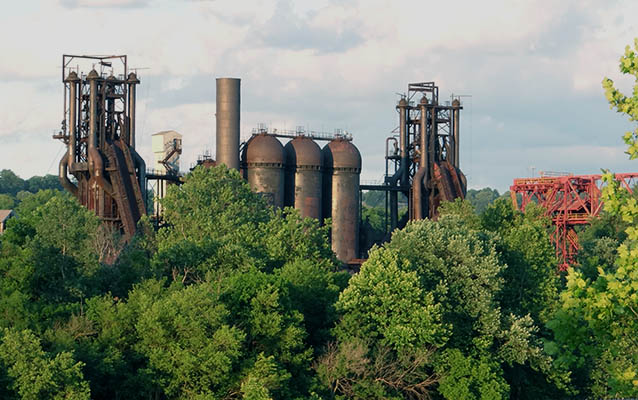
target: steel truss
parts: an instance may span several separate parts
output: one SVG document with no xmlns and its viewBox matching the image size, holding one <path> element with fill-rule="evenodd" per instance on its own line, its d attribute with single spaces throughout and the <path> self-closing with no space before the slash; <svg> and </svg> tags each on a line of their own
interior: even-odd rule
<svg viewBox="0 0 638 400">
<path fill-rule="evenodd" d="M 559 261 L 559 270 L 565 270 L 571 266 L 575 265 L 576 257 L 579 247 L 578 237 L 575 230 L 575 226 L 590 224 L 593 218 L 597 218 L 602 210 L 603 204 L 601 197 L 601 190 L 603 186 L 601 175 L 567 175 L 561 176 L 515 179 L 510 189 L 510 193 L 514 207 L 523 212 L 529 203 L 535 202 L 545 209 L 545 215 L 551 218 L 554 228 L 550 237 L 555 247 L 556 255 Z M 623 173 L 615 175 L 615 179 L 632 194 L 635 181 L 638 177 L 638 173 Z"/>
</svg>

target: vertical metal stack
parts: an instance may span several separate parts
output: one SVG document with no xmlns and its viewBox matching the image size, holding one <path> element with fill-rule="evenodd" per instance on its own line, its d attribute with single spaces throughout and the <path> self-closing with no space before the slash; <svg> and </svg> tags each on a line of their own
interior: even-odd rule
<svg viewBox="0 0 638 400">
<path fill-rule="evenodd" d="M 138 221 L 145 212 L 145 163 L 135 150 L 135 88 L 139 81 L 134 73 L 128 73 L 126 56 L 83 56 L 63 55 L 62 70 L 65 94 L 64 123 L 61 132 L 53 137 L 63 141 L 67 146 L 67 152 L 60 161 L 59 174 L 62 185 L 77 197 L 81 203 L 94 212 L 104 221 L 113 224 L 124 232 L 126 239 L 132 238 Z M 85 77 L 70 69 L 71 62 L 98 64 L 102 70 L 99 74 L 94 68 Z M 68 177 L 69 172 L 76 178 L 77 186 Z M 119 76 L 113 75 L 115 68 L 119 67 Z M 104 70 L 111 70 L 108 78 Z"/>
<path fill-rule="evenodd" d="M 216 78 L 216 160 L 218 164 L 225 164 L 228 168 L 239 169 L 240 120 L 240 79 L 234 78 Z"/>
</svg>

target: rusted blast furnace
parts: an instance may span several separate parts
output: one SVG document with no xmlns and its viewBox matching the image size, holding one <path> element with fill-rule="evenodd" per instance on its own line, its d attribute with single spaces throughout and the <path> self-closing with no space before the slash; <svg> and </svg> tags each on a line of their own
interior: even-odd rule
<svg viewBox="0 0 638 400">
<path fill-rule="evenodd" d="M 457 97 L 451 103 L 439 104 L 439 89 L 434 82 L 408 84 L 408 95 L 402 97 L 396 106 L 399 116 L 399 126 L 396 130 L 397 135 L 386 138 L 386 177 L 383 185 L 362 185 L 361 190 L 380 190 L 386 192 L 386 219 L 389 213 L 389 222 L 390 232 L 405 225 L 406 221 L 427 218 L 435 219 L 438 215 L 437 210 L 442 201 L 452 201 L 457 198 L 464 198 L 466 193 L 466 179 L 459 166 L 460 122 L 461 103 Z M 408 201 L 408 213 L 403 220 L 399 221 L 398 214 L 398 193 L 403 193 Z"/>
<path fill-rule="evenodd" d="M 135 123 L 136 85 L 140 83 L 135 73 L 128 73 L 127 56 L 82 56 L 64 55 L 62 69 L 65 97 L 64 118 L 61 132 L 53 137 L 62 140 L 68 148 L 59 164 L 59 177 L 63 186 L 76 197 L 84 206 L 93 211 L 104 221 L 113 224 L 124 233 L 127 240 L 135 233 L 137 223 L 142 215 L 146 214 L 145 205 L 145 163 L 135 150 Z M 87 75 L 71 69 L 72 62 L 93 64 L 93 68 Z M 69 173 L 75 177 L 77 184 L 69 180 Z M 94 66 L 99 64 L 100 72 Z"/>
<path fill-rule="evenodd" d="M 405 99 L 401 100 L 398 106 L 400 117 L 400 126 L 404 131 L 404 153 L 410 158 L 416 171 L 413 176 L 411 186 L 412 190 L 410 215 L 410 219 L 436 218 L 438 207 L 442 201 L 452 201 L 457 198 L 464 198 L 466 193 L 466 179 L 459 167 L 459 128 L 460 122 L 459 115 L 461 108 L 459 99 L 453 99 L 451 106 L 438 104 L 438 87 L 433 85 L 429 87 L 425 85 L 411 88 L 414 92 L 418 88 L 423 94 L 417 107 L 411 107 Z M 413 143 L 410 147 L 410 132 L 412 132 Z M 430 100 L 425 96 L 428 91 L 431 95 Z"/>
</svg>

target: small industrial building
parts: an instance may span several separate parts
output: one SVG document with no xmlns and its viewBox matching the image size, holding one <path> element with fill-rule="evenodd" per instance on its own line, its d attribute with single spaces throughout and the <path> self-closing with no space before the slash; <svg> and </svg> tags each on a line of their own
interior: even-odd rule
<svg viewBox="0 0 638 400">
<path fill-rule="evenodd" d="M 0 210 L 0 234 L 4 233 L 6 226 L 7 221 L 12 217 L 16 215 L 15 214 L 12 210 Z"/>
<path fill-rule="evenodd" d="M 166 176 L 166 175 L 178 177 L 180 169 L 180 156 L 182 152 L 182 135 L 175 131 L 169 130 L 156 133 L 152 135 L 152 150 L 154 154 L 155 161 L 153 165 L 153 174 L 160 176 Z M 159 200 L 165 196 L 169 184 L 173 183 L 171 180 L 159 179 L 153 189 L 153 193 L 154 215 L 161 215 L 162 209 Z"/>
</svg>

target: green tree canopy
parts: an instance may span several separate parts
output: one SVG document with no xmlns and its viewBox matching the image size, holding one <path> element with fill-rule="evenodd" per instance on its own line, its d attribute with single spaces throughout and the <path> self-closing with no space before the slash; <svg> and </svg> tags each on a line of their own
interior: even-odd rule
<svg viewBox="0 0 638 400">
<path fill-rule="evenodd" d="M 26 182 L 19 177 L 11 170 L 4 169 L 0 171 L 0 193 L 7 194 L 12 196 L 16 196 L 18 192 L 27 188 Z"/>
<path fill-rule="evenodd" d="M 322 381 L 331 387 L 335 394 L 351 398 L 427 398 L 437 393 L 444 398 L 503 398 L 510 393 L 520 398 L 518 390 L 510 391 L 510 385 L 543 383 L 543 387 L 531 390 L 530 398 L 560 394 L 564 385 L 559 375 L 551 367 L 551 358 L 544 354 L 538 321 L 504 295 L 507 285 L 515 283 L 514 273 L 508 274 L 509 266 L 502 262 L 508 254 L 524 250 L 519 238 L 536 231 L 534 240 L 548 241 L 544 223 L 529 222 L 521 232 L 506 232 L 505 240 L 499 233 L 485 230 L 468 202 L 456 202 L 444 206 L 437 222 L 427 220 L 411 222 L 402 230 L 396 231 L 389 243 L 372 251 L 369 260 L 363 264 L 359 275 L 351 279 L 349 287 L 343 292 L 337 305 L 341 318 L 335 329 L 337 341 L 322 358 L 318 368 Z M 552 246 L 543 244 L 538 250 L 542 258 L 537 260 L 534 251 L 520 255 L 518 268 L 544 267 L 535 275 L 544 276 L 555 268 Z M 523 297 L 532 304 L 534 295 L 543 281 L 530 281 Z M 400 380 L 392 371 L 405 371 Z M 510 226 L 523 222 L 524 216 L 518 221 L 509 221 Z M 525 377 L 526 381 L 515 374 L 512 370 Z M 529 221 L 537 221 L 530 214 Z"/>
<path fill-rule="evenodd" d="M 55 355 L 47 354 L 42 348 L 39 340 L 31 331 L 17 331 L 5 329 L 3 333 L 0 345 L 0 361 L 7 369 L 7 375 L 10 379 L 10 386 L 17 394 L 16 399 L 29 400 L 51 399 L 58 400 L 86 400 L 90 399 L 89 387 L 82 374 L 82 363 L 74 361 L 72 353 L 62 352 Z"/>
<path fill-rule="evenodd" d="M 601 259 L 595 274 L 591 270 L 591 265 L 586 272 L 570 268 L 567 278 L 567 288 L 561 295 L 560 307 L 550 325 L 556 338 L 549 348 L 557 355 L 557 362 L 574 372 L 574 384 L 583 392 L 598 397 L 634 397 L 638 395 L 638 343 L 635 336 L 638 331 L 638 228 L 638 201 L 619 185 L 609 172 L 602 177 L 606 184 L 603 193 L 605 209 L 612 218 L 620 218 L 626 225 L 624 240 L 612 234 L 622 241 L 617 251 L 617 256 L 611 264 L 609 258 Z M 631 121 L 638 121 L 638 38 L 633 47 L 627 46 L 624 54 L 620 59 L 620 71 L 634 78 L 633 94 L 628 96 L 616 89 L 612 80 L 605 78 L 603 84 L 607 98 L 612 108 L 627 115 Z M 638 127 L 632 132 L 626 132 L 623 138 L 628 147 L 627 152 L 631 159 L 638 158 Z"/>
<path fill-rule="evenodd" d="M 7 194 L 0 194 L 0 209 L 12 209 L 14 208 L 16 204 L 15 200 L 11 195 Z"/>
<path fill-rule="evenodd" d="M 481 214 L 488 206 L 501 196 L 497 190 L 488 187 L 479 190 L 473 189 L 467 190 L 466 198 L 470 203 L 475 208 L 477 213 Z"/>
<path fill-rule="evenodd" d="M 65 306 L 45 323 L 40 322 L 38 331 L 53 354 L 72 352 L 77 360 L 84 363 L 83 371 L 95 399 L 128 398 L 198 398 L 303 399 L 323 391 L 316 379 L 311 363 L 329 338 L 336 319 L 335 305 L 340 291 L 346 286 L 348 274 L 336 271 L 337 261 L 328 242 L 328 229 L 312 219 L 302 219 L 295 210 L 274 211 L 249 189 L 236 172 L 219 167 L 194 171 L 183 186 L 171 188 L 163 206 L 169 217 L 165 226 L 155 235 L 145 219 L 141 219 L 139 234 L 125 246 L 114 264 L 101 263 L 95 250 L 85 253 L 79 249 L 100 249 L 88 239 L 77 249 L 67 244 L 67 238 L 74 238 L 74 243 L 100 234 L 88 229 L 81 209 L 72 209 L 71 216 L 61 212 L 72 226 L 87 231 L 77 238 L 73 230 L 50 233 L 48 241 L 39 238 L 47 205 L 60 201 L 56 195 L 46 199 L 44 191 L 24 201 L 19 221 L 28 228 L 12 242 L 13 250 L 24 249 L 36 243 L 70 262 L 81 274 L 76 298 L 65 298 L 62 291 L 58 299 L 44 302 L 48 306 Z M 31 259 L 25 258 L 20 266 L 39 268 Z M 22 304 L 29 306 L 30 292 L 25 289 L 27 296 Z M 85 268 L 95 265 L 95 272 Z"/>
<path fill-rule="evenodd" d="M 27 180 L 23 180 L 12 171 L 6 169 L 0 171 L 0 209 L 12 209 L 24 199 L 31 194 L 36 193 L 42 190 L 51 190 L 61 191 L 62 187 L 57 176 L 52 175 L 38 176 L 33 176 Z"/>
</svg>

